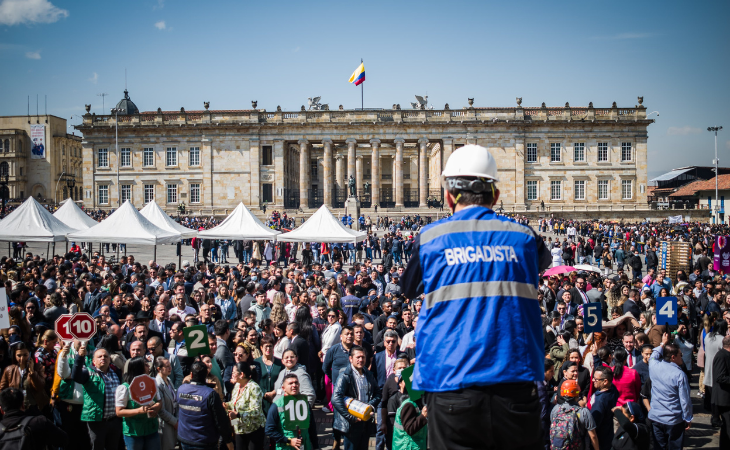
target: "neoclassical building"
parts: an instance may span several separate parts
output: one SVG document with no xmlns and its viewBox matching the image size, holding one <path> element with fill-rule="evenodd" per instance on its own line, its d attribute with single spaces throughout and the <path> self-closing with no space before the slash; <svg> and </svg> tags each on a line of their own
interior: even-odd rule
<svg viewBox="0 0 730 450">
<path fill-rule="evenodd" d="M 348 194 L 348 178 L 355 178 L 358 196 L 364 208 L 380 207 L 379 211 L 415 210 L 427 207 L 429 200 L 443 198 L 439 173 L 453 150 L 470 142 L 487 147 L 498 161 L 502 205 L 506 210 L 535 211 L 544 203 L 546 210 L 612 211 L 646 210 L 647 160 L 647 128 L 654 120 L 648 119 L 642 97 L 635 107 L 595 108 L 592 104 L 582 107 L 522 107 L 520 98 L 515 107 L 485 108 L 471 106 L 459 108 L 401 110 L 397 104 L 391 109 L 353 110 L 309 110 L 291 111 L 255 109 L 247 110 L 212 110 L 206 101 L 204 110 L 154 111 L 140 112 L 125 90 L 125 97 L 117 106 L 118 114 L 100 116 L 86 113 L 77 129 L 84 134 L 84 204 L 91 208 L 114 208 L 129 198 L 138 208 L 153 200 L 172 213 L 181 202 L 194 213 L 223 214 L 242 201 L 254 210 L 266 204 L 269 209 L 312 209 L 324 204 L 333 208 L 341 208 Z"/>
</svg>

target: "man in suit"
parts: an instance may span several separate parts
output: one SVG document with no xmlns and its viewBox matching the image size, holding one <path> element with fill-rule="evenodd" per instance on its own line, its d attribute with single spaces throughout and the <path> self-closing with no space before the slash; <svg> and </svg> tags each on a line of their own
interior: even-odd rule
<svg viewBox="0 0 730 450">
<path fill-rule="evenodd" d="M 376 378 L 378 386 L 378 391 L 381 392 L 388 377 L 393 373 L 395 361 L 397 360 L 397 351 L 398 333 L 394 330 L 389 329 L 385 331 L 383 341 L 385 350 L 376 354 L 374 360 Z M 378 427 L 376 435 L 376 449 L 380 450 L 385 448 L 385 434 L 382 428 Z M 386 418 L 382 416 L 382 411 L 379 407 L 377 410 L 377 423 L 382 423 Z"/>
<path fill-rule="evenodd" d="M 585 291 L 586 287 L 586 279 L 580 276 L 576 278 L 575 285 L 570 291 L 571 297 L 571 302 L 577 305 L 585 304 L 591 302 Z"/>
<path fill-rule="evenodd" d="M 127 348 L 132 342 L 139 341 L 145 343 L 151 338 L 155 336 L 160 338 L 164 343 L 164 338 L 161 333 L 150 329 L 150 317 L 148 312 L 142 311 L 138 311 L 136 318 L 136 324 L 135 329 L 130 332 L 127 337 Z M 144 328 L 144 330 L 138 329 L 141 324 Z"/>
<path fill-rule="evenodd" d="M 641 311 L 637 303 L 637 299 L 639 294 L 638 290 L 634 289 L 630 289 L 629 294 L 629 299 L 625 301 L 622 307 L 624 314 L 630 312 L 635 319 L 639 321 L 639 316 L 641 315 Z"/>
<path fill-rule="evenodd" d="M 309 343 L 303 337 L 299 336 L 300 330 L 298 323 L 291 323 L 287 325 L 286 335 L 290 340 L 290 348 L 295 350 L 299 363 L 305 366 L 309 364 Z"/>
<path fill-rule="evenodd" d="M 730 337 L 723 337 L 723 348 L 718 351 L 713 359 L 712 375 L 713 381 L 712 396 L 711 401 L 712 405 L 717 408 L 721 418 L 721 422 L 720 443 L 719 448 L 730 448 Z"/>
<path fill-rule="evenodd" d="M 641 354 L 636 347 L 636 343 L 634 335 L 630 332 L 626 332 L 622 338 L 622 343 L 628 354 L 626 361 L 626 367 L 633 368 L 636 363 L 642 360 Z"/>
<path fill-rule="evenodd" d="M 154 315 L 154 319 L 150 322 L 149 327 L 150 330 L 155 331 L 161 334 L 163 338 L 164 345 L 167 346 L 169 343 L 169 333 L 172 323 L 167 318 L 167 311 L 164 304 L 160 303 L 155 306 L 153 311 Z"/>
</svg>

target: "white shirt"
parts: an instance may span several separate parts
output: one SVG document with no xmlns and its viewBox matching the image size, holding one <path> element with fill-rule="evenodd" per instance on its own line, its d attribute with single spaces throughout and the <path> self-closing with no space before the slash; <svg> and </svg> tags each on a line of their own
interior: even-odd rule
<svg viewBox="0 0 730 450">
<path fill-rule="evenodd" d="M 184 322 L 186 316 L 189 315 L 195 315 L 196 313 L 197 312 L 193 308 L 189 306 L 185 306 L 185 308 L 184 309 L 180 309 L 176 307 L 171 308 L 169 311 L 169 316 L 172 316 L 174 314 L 178 315 L 183 322 Z"/>
</svg>

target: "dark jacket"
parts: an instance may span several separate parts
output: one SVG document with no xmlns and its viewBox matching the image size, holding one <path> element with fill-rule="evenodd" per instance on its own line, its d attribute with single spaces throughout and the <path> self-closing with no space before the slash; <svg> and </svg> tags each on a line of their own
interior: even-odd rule
<svg viewBox="0 0 730 450">
<path fill-rule="evenodd" d="M 374 366 L 373 368 L 376 375 L 377 383 L 379 389 L 381 392 L 385 384 L 387 378 L 386 361 L 386 350 L 376 353 L 374 360 Z M 396 348 L 396 355 L 398 354 L 398 350 Z"/>
<path fill-rule="evenodd" d="M 67 433 L 55 425 L 43 415 L 38 415 L 29 421 L 27 425 L 30 433 L 27 439 L 24 448 L 33 449 L 44 449 L 48 446 L 57 447 L 66 447 L 68 444 L 68 437 Z M 0 423 L 3 427 L 8 428 L 17 426 L 27 415 L 24 411 L 16 410 L 8 410 Z"/>
<path fill-rule="evenodd" d="M 730 406 L 730 351 L 723 349 L 718 350 L 713 360 L 712 375 L 712 394 L 711 401 L 713 405 L 717 405 L 722 407 L 726 407 Z"/>
<path fill-rule="evenodd" d="M 308 341 L 303 337 L 301 335 L 297 335 L 290 345 L 290 349 L 293 349 L 296 353 L 299 364 L 305 365 L 307 368 L 307 372 L 310 372 L 312 368 L 308 366 L 312 365 L 311 364 L 309 359 L 310 349 Z"/>
<path fill-rule="evenodd" d="M 653 250 L 649 250 L 646 252 L 646 256 L 647 268 L 656 268 L 658 264 L 658 258 L 655 251 Z"/>
<path fill-rule="evenodd" d="M 352 366 L 348 366 L 341 374 L 333 391 L 332 397 L 332 401 L 335 411 L 334 420 L 332 428 L 346 433 L 350 430 L 350 425 L 356 423 L 356 418 L 349 413 L 345 405 L 345 397 L 358 398 L 358 392 L 357 383 L 352 372 Z M 381 392 L 372 373 L 366 369 L 363 370 L 368 382 L 368 388 L 367 403 L 376 410 L 381 400 Z"/>
<path fill-rule="evenodd" d="M 612 410 L 616 405 L 619 397 L 619 393 L 616 387 L 612 384 L 608 390 L 604 391 L 597 391 L 594 393 L 595 399 L 591 406 L 591 413 L 596 424 L 596 431 L 599 443 L 600 450 L 610 450 L 614 434 L 613 427 L 613 417 Z"/>
<path fill-rule="evenodd" d="M 625 449 L 630 450 L 649 449 L 649 429 L 646 424 L 636 422 L 632 423 L 621 411 L 617 410 L 614 414 L 619 423 L 618 429 L 614 435 L 611 448 L 615 450 L 621 450 Z"/>
<path fill-rule="evenodd" d="M 639 320 L 640 314 L 641 316 L 641 311 L 639 307 L 633 300 L 629 299 L 623 304 L 623 313 L 625 314 L 629 312 L 633 315 L 636 320 Z"/>
</svg>

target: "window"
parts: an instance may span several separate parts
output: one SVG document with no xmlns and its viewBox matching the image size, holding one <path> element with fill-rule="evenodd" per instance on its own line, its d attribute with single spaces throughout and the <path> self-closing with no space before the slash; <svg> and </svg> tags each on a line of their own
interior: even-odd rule
<svg viewBox="0 0 730 450">
<path fill-rule="evenodd" d="M 585 162 L 585 144 L 583 143 L 574 143 L 574 162 Z"/>
<path fill-rule="evenodd" d="M 9 139 L 5 139 L 4 144 L 5 152 L 9 152 L 10 150 L 10 143 Z M 22 150 L 22 143 L 18 143 L 20 144 L 19 149 L 20 150 Z"/>
<path fill-rule="evenodd" d="M 144 148 L 143 151 L 143 165 L 147 167 L 152 166 L 154 166 L 154 152 L 153 148 Z"/>
<path fill-rule="evenodd" d="M 623 142 L 622 144 L 621 157 L 621 161 L 625 162 L 626 161 L 632 161 L 632 144 L 629 142 Z"/>
<path fill-rule="evenodd" d="M 65 146 L 66 145 L 62 146 L 62 156 L 65 156 L 66 155 Z M 64 197 L 65 198 L 66 198 L 65 194 Z"/>
<path fill-rule="evenodd" d="M 3 150 L 3 142 L 4 141 L 0 140 L 0 152 L 4 151 Z M 5 151 L 7 152 L 8 150 L 6 147 Z"/>
<path fill-rule="evenodd" d="M 265 165 L 273 165 L 273 163 L 272 146 L 262 146 L 262 164 Z"/>
<path fill-rule="evenodd" d="M 23 167 L 19 167 L 19 176 L 21 176 L 22 178 L 23 174 Z M 22 195 L 21 198 L 23 197 Z"/>
<path fill-rule="evenodd" d="M 177 203 L 178 188 L 177 184 L 168 184 L 167 187 L 167 203 Z"/>
<path fill-rule="evenodd" d="M 608 143 L 603 142 L 605 143 L 598 143 L 598 162 L 604 162 L 608 161 Z"/>
<path fill-rule="evenodd" d="M 99 204 L 107 204 L 109 203 L 109 199 L 108 194 L 109 189 L 108 185 L 99 185 L 98 188 L 98 200 Z"/>
<path fill-rule="evenodd" d="M 561 160 L 561 144 L 559 143 L 551 143 L 551 162 L 560 162 Z"/>
<path fill-rule="evenodd" d="M 120 151 L 120 167 L 131 167 L 131 149 L 129 148 L 121 148 Z"/>
<path fill-rule="evenodd" d="M 7 162 L 4 162 L 0 163 L 0 175 L 9 175 L 9 165 Z"/>
<path fill-rule="evenodd" d="M 152 184 L 145 184 L 144 187 L 144 203 L 146 204 L 150 202 L 154 201 L 155 196 L 154 193 L 154 185 Z"/>
<path fill-rule="evenodd" d="M 633 198 L 633 185 L 632 180 L 622 180 L 622 199 L 627 200 L 629 200 Z"/>
<path fill-rule="evenodd" d="M 537 143 L 529 143 L 527 144 L 526 155 L 526 162 L 531 163 L 536 163 L 537 161 Z"/>
<path fill-rule="evenodd" d="M 311 162 L 310 168 L 311 178 L 313 180 L 317 180 L 318 178 L 318 163 L 316 160 Z"/>
<path fill-rule="evenodd" d="M 98 148 L 98 157 L 97 159 L 99 168 L 108 168 L 109 166 L 108 155 L 108 149 L 104 148 L 100 148 L 99 150 Z"/>
<path fill-rule="evenodd" d="M 190 186 L 190 203 L 200 203 L 200 184 L 198 183 L 191 183 Z"/>
<path fill-rule="evenodd" d="M 562 182 L 559 180 L 551 180 L 551 200 L 561 200 L 562 198 Z"/>
<path fill-rule="evenodd" d="M 598 180 L 598 199 L 601 200 L 608 200 L 609 198 L 609 190 L 608 186 L 609 182 L 608 180 Z"/>
<path fill-rule="evenodd" d="M 170 167 L 177 166 L 177 148 L 175 147 L 168 147 L 166 150 L 166 166 Z"/>
<path fill-rule="evenodd" d="M 527 183 L 527 200 L 537 200 L 538 197 L 537 192 L 537 181 L 535 180 L 528 180 Z"/>
<path fill-rule="evenodd" d="M 585 181 L 583 180 L 575 180 L 574 185 L 574 199 L 577 200 L 585 200 Z"/>
<path fill-rule="evenodd" d="M 200 148 L 198 147 L 190 147 L 189 160 L 189 165 L 192 166 L 199 166 L 200 164 Z"/>
<path fill-rule="evenodd" d="M 123 203 L 129 200 L 131 200 L 131 185 L 121 185 L 121 203 Z"/>
<path fill-rule="evenodd" d="M 63 189 L 63 197 L 64 199 L 68 198 L 68 189 L 69 188 L 65 187 Z"/>
<path fill-rule="evenodd" d="M 262 202 L 271 203 L 273 202 L 273 188 L 272 184 L 263 184 Z"/>
</svg>

